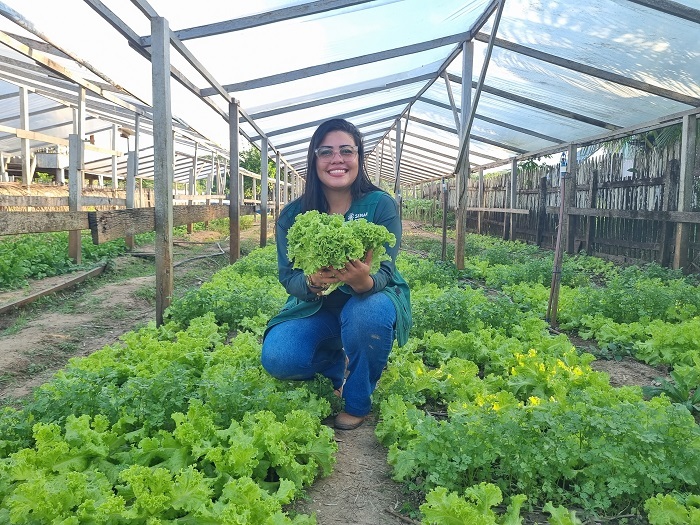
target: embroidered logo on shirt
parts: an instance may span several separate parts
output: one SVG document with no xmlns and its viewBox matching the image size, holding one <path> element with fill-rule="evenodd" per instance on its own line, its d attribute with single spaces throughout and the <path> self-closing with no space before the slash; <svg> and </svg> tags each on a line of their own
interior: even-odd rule
<svg viewBox="0 0 700 525">
<path fill-rule="evenodd" d="M 350 221 L 357 220 L 362 218 L 366 218 L 368 214 L 367 212 L 363 213 L 349 213 L 347 216 L 347 221 Z"/>
</svg>

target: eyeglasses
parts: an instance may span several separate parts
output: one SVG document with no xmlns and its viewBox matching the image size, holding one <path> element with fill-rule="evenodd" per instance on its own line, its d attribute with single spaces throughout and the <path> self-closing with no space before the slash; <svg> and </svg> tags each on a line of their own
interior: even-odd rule
<svg viewBox="0 0 700 525">
<path fill-rule="evenodd" d="M 341 146 L 338 151 L 329 146 L 323 146 L 316 149 L 314 151 L 318 159 L 328 161 L 332 159 L 337 152 L 338 152 L 343 159 L 351 159 L 355 157 L 358 151 L 358 147 L 346 145 L 347 146 Z"/>
</svg>

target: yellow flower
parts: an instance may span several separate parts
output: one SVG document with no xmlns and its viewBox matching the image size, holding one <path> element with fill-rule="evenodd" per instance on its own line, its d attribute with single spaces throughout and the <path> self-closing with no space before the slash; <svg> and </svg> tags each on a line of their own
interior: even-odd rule
<svg viewBox="0 0 700 525">
<path fill-rule="evenodd" d="M 539 397 L 535 396 L 530 396 L 528 399 L 530 406 L 538 406 L 540 405 L 542 401 Z"/>
</svg>

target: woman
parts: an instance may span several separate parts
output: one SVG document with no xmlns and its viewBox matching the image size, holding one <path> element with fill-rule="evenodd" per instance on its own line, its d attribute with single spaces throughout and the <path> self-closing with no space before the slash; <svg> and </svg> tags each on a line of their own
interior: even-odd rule
<svg viewBox="0 0 700 525">
<path fill-rule="evenodd" d="M 354 125 L 344 119 L 332 119 L 321 124 L 313 134 L 308 149 L 306 186 L 302 196 L 288 204 L 280 214 L 276 228 L 276 237 L 279 279 L 290 295 L 282 311 L 268 323 L 262 350 L 262 365 L 272 375 L 280 379 L 309 380 L 318 372 L 331 380 L 337 394 L 345 400 L 345 408 L 335 417 L 335 428 L 349 430 L 359 427 L 371 410 L 371 396 L 386 364 L 395 338 L 401 346 L 406 342 L 411 322 L 409 288 L 394 266 L 401 239 L 401 223 L 396 200 L 370 182 L 364 163 L 364 149 L 360 132 Z M 287 255 L 287 233 L 297 215 L 311 210 L 343 215 L 347 221 L 363 218 L 386 227 L 397 238 L 394 247 L 386 247 L 391 260 L 382 262 L 378 272 L 370 274 L 372 253 L 368 252 L 363 260 L 351 260 L 342 267 L 320 269 L 309 276 L 294 268 Z M 332 283 L 343 284 L 327 296 L 321 293 Z"/>
</svg>

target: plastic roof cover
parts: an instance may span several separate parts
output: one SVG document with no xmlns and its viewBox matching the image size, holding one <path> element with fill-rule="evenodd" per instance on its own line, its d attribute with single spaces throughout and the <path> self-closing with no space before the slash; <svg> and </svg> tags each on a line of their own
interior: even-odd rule
<svg viewBox="0 0 700 525">
<path fill-rule="evenodd" d="M 151 101 L 151 65 L 135 48 L 149 43 L 150 21 L 144 11 L 165 17 L 171 30 L 216 82 L 224 87 L 254 122 L 241 121 L 241 133 L 259 147 L 261 130 L 268 138 L 272 156 L 276 150 L 291 167 L 303 174 L 309 138 L 317 125 L 329 117 L 344 116 L 359 126 L 365 137 L 370 173 L 380 166 L 382 179 L 393 184 L 397 118 L 401 118 L 400 180 L 405 185 L 453 175 L 460 142 L 451 99 L 459 110 L 462 94 L 461 42 L 473 38 L 474 52 L 471 87 L 474 100 L 485 61 L 488 67 L 479 94 L 469 141 L 469 159 L 473 167 L 508 164 L 513 157 L 565 150 L 567 142 L 579 143 L 617 129 L 641 126 L 700 107 L 700 0 L 505 0 L 489 61 L 488 42 L 496 22 L 497 0 L 401 0 L 292 2 L 268 0 L 242 2 L 158 0 L 144 1 L 17 0 L 7 3 L 56 44 L 68 49 L 107 75 L 145 104 Z M 172 111 L 184 125 L 198 130 L 218 144 L 228 145 L 228 125 L 222 116 L 175 80 L 172 84 Z M 223 114 L 227 113 L 227 100 L 171 46 L 171 63 Z M 37 39 L 5 18 L 0 30 Z M 141 39 L 135 44 L 115 29 L 116 25 Z M 0 119 L 12 99 L 0 97 Z M 32 130 L 42 127 L 38 115 L 30 121 Z M 82 66 L 79 73 L 87 78 L 96 78 Z M 0 151 L 6 148 L 0 134 Z"/>
</svg>

